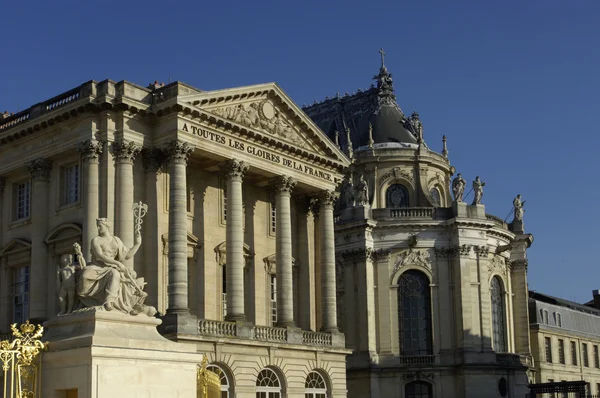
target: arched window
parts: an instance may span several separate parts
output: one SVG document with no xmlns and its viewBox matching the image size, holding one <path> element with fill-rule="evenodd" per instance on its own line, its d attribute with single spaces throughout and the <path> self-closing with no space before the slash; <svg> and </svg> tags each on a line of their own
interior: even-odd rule
<svg viewBox="0 0 600 398">
<path fill-rule="evenodd" d="M 439 189 L 436 187 L 432 187 L 430 191 L 430 193 L 433 203 L 434 206 L 439 207 L 441 206 L 441 197 Z"/>
<path fill-rule="evenodd" d="M 256 398 L 281 398 L 281 384 L 279 378 L 273 370 L 267 368 L 262 370 L 257 377 L 256 386 Z"/>
<path fill-rule="evenodd" d="M 220 377 L 221 385 L 221 398 L 230 398 L 230 383 L 226 373 L 222 368 L 217 365 L 213 364 L 207 365 L 207 370 L 211 371 L 215 373 Z"/>
<path fill-rule="evenodd" d="M 505 307 L 504 290 L 501 279 L 496 276 L 492 278 L 490 288 L 491 295 L 492 315 L 493 339 L 493 347 L 496 352 L 507 352 L 506 341 L 506 332 Z"/>
<path fill-rule="evenodd" d="M 387 189 L 386 194 L 386 208 L 390 208 L 409 207 L 409 196 L 408 191 L 404 185 L 398 184 L 393 184 Z"/>
<path fill-rule="evenodd" d="M 400 339 L 401 355 L 433 355 L 432 342 L 432 329 L 431 306 L 430 285 L 428 277 L 420 271 L 414 270 L 408 270 L 401 275 L 398 282 L 398 316 Z"/>
<path fill-rule="evenodd" d="M 413 381 L 405 385 L 405 398 L 432 398 L 432 388 L 431 384 L 421 381 Z"/>
<path fill-rule="evenodd" d="M 325 381 L 322 375 L 317 372 L 313 371 L 307 375 L 305 383 L 305 398 L 327 398 L 327 390 Z"/>
</svg>

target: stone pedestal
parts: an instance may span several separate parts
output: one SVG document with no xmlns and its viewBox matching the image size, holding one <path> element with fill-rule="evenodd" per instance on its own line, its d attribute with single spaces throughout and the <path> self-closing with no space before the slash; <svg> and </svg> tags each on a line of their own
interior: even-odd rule
<svg viewBox="0 0 600 398">
<path fill-rule="evenodd" d="M 201 362 L 202 356 L 196 352 L 195 346 L 175 343 L 163 338 L 155 328 L 162 322 L 158 319 L 142 316 L 131 316 L 119 313 L 89 310 L 89 311 L 55 318 L 43 324 L 47 330 L 43 340 L 49 341 L 49 351 L 43 354 L 42 389 L 41 397 L 58 398 L 75 396 L 79 398 L 154 397 L 195 398 L 197 365 Z"/>
</svg>

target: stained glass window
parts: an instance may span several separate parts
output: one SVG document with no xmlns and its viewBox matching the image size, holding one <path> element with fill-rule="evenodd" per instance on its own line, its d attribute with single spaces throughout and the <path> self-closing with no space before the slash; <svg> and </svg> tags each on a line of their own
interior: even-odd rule
<svg viewBox="0 0 600 398">
<path fill-rule="evenodd" d="M 492 279 L 490 289 L 491 294 L 492 316 L 493 338 L 493 347 L 496 352 L 507 352 L 506 341 L 506 331 L 505 308 L 504 290 L 501 279 L 497 276 Z"/>
<path fill-rule="evenodd" d="M 435 187 L 434 187 L 430 189 L 430 194 L 433 201 L 433 205 L 437 207 L 441 206 L 441 200 L 440 191 Z"/>
<path fill-rule="evenodd" d="M 432 388 L 430 384 L 422 381 L 415 381 L 408 383 L 405 387 L 405 398 L 432 398 Z"/>
<path fill-rule="evenodd" d="M 400 336 L 401 355 L 432 355 L 432 335 L 431 302 L 429 280 L 426 275 L 419 271 L 415 270 L 410 270 L 405 272 L 400 276 L 398 285 L 398 316 Z"/>
<path fill-rule="evenodd" d="M 386 207 L 390 208 L 409 207 L 409 198 L 408 191 L 404 185 L 398 184 L 393 184 L 387 189 L 386 194 Z"/>
</svg>

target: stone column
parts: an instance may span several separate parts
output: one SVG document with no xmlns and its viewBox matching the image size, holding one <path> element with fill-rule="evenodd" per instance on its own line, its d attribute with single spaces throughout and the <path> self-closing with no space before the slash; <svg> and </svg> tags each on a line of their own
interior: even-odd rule
<svg viewBox="0 0 600 398">
<path fill-rule="evenodd" d="M 168 245 L 169 243 L 168 260 L 169 279 L 168 288 L 168 314 L 189 314 L 188 298 L 187 225 L 187 197 L 186 172 L 187 160 L 195 148 L 189 144 L 173 140 L 166 148 L 166 153 L 168 157 L 170 174 L 169 189 Z"/>
<path fill-rule="evenodd" d="M 81 143 L 78 147 L 78 151 L 81 153 L 83 164 L 83 201 L 84 213 L 82 237 L 82 251 L 85 259 L 89 261 L 91 258 L 90 245 L 91 239 L 97 235 L 96 220 L 99 216 L 99 157 L 102 152 L 103 143 L 92 139 Z"/>
<path fill-rule="evenodd" d="M 135 143 L 131 141 L 121 140 L 113 142 L 112 147 L 114 155 L 116 174 L 115 213 L 115 235 L 119 237 L 128 248 L 133 246 L 133 240 L 134 224 L 132 207 L 134 202 L 134 194 L 133 189 L 134 185 L 133 172 L 133 166 L 135 159 L 141 148 Z M 133 268 L 133 261 L 131 259 L 124 262 L 128 267 Z"/>
<path fill-rule="evenodd" d="M 148 297 L 145 303 L 156 307 L 159 312 L 165 313 L 165 306 L 166 300 L 162 288 L 167 282 L 163 277 L 163 266 L 164 268 L 161 236 L 163 231 L 160 222 L 161 215 L 164 213 L 162 197 L 162 181 L 159 177 L 163 171 L 163 166 L 165 155 L 161 149 L 152 147 L 142 150 L 145 173 L 145 201 L 148 206 L 148 210 L 142 230 L 144 244 L 142 245 L 143 251 L 144 266 L 142 270 L 144 276 L 147 284 L 144 290 L 148 293 Z"/>
<path fill-rule="evenodd" d="M 316 313 L 315 302 L 315 285 L 314 280 L 315 276 L 314 257 L 314 220 L 308 197 L 303 196 L 296 199 L 296 207 L 298 214 L 298 237 L 294 240 L 297 246 L 299 267 L 298 287 L 299 291 L 298 297 L 299 327 L 305 330 L 315 330 L 316 324 L 313 319 Z"/>
<path fill-rule="evenodd" d="M 227 290 L 227 309 L 226 320 L 231 321 L 243 321 L 247 318 L 245 317 L 244 298 L 244 266 L 243 243 L 243 216 L 242 181 L 248 167 L 244 162 L 236 160 L 230 160 L 221 167 L 224 172 L 226 180 L 227 219 L 226 222 L 226 268 Z"/>
<path fill-rule="evenodd" d="M 337 324 L 335 259 L 334 221 L 333 214 L 333 208 L 339 194 L 331 191 L 324 191 L 320 197 L 319 222 L 321 245 L 321 267 L 322 293 L 321 297 L 322 315 L 322 325 L 321 330 L 325 332 L 338 332 Z"/>
<path fill-rule="evenodd" d="M 284 327 L 294 327 L 293 279 L 292 258 L 292 237 L 291 218 L 290 201 L 291 193 L 297 182 L 290 177 L 284 176 L 278 176 L 271 181 L 276 197 L 276 258 L 277 290 L 277 326 Z"/>
<path fill-rule="evenodd" d="M 32 189 L 30 193 L 31 219 L 35 221 L 35 228 L 31 228 L 31 248 L 30 281 L 29 299 L 30 307 L 29 319 L 33 321 L 39 321 L 47 319 L 47 310 L 46 306 L 48 294 L 48 270 L 47 247 L 45 241 L 46 236 L 48 232 L 48 222 L 49 186 L 51 167 L 51 162 L 47 159 L 37 159 L 29 163 L 28 167 L 32 180 Z"/>
</svg>

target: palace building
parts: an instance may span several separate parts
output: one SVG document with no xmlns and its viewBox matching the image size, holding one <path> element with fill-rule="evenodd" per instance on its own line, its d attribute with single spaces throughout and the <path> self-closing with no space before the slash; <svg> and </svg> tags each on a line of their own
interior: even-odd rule
<svg viewBox="0 0 600 398">
<path fill-rule="evenodd" d="M 146 304 L 154 306 L 162 317 L 161 333 L 173 341 L 193 345 L 208 356 L 209 368 L 221 376 L 222 397 L 346 397 L 346 344 L 338 328 L 334 223 L 335 190 L 350 162 L 346 156 L 275 83 L 204 92 L 179 82 L 142 87 L 125 81 L 101 81 L 91 81 L 13 115 L 5 114 L 0 121 L 0 247 L 1 271 L 0 332 L 9 332 L 9 324 L 31 320 L 39 323 L 56 317 L 60 309 L 55 284 L 61 255 L 73 253 L 73 243 L 81 243 L 84 259 L 90 260 L 90 242 L 98 233 L 96 221 L 99 217 L 128 248 L 136 244 L 133 205 L 140 202 L 148 206 L 141 227 L 142 247 L 126 265 L 145 278 Z M 111 374 L 110 361 L 100 365 L 99 374 Z"/>
<path fill-rule="evenodd" d="M 515 199 L 515 220 L 510 224 L 488 213 L 481 203 L 484 183 L 473 174 L 473 195 L 469 197 L 464 180 L 451 164 L 444 135 L 441 152 L 434 151 L 423 139 L 423 125 L 417 113 L 407 116 L 397 104 L 391 76 L 383 64 L 370 89 L 326 99 L 303 109 L 352 161 L 346 172 L 335 211 L 336 223 L 336 284 L 338 324 L 345 335 L 347 347 L 353 351 L 347 360 L 348 397 L 458 398 L 469 397 L 524 397 L 527 392 L 527 373 L 533 366 L 529 335 L 527 268 L 526 252 L 534 238 L 523 230 L 521 197 Z"/>
</svg>

